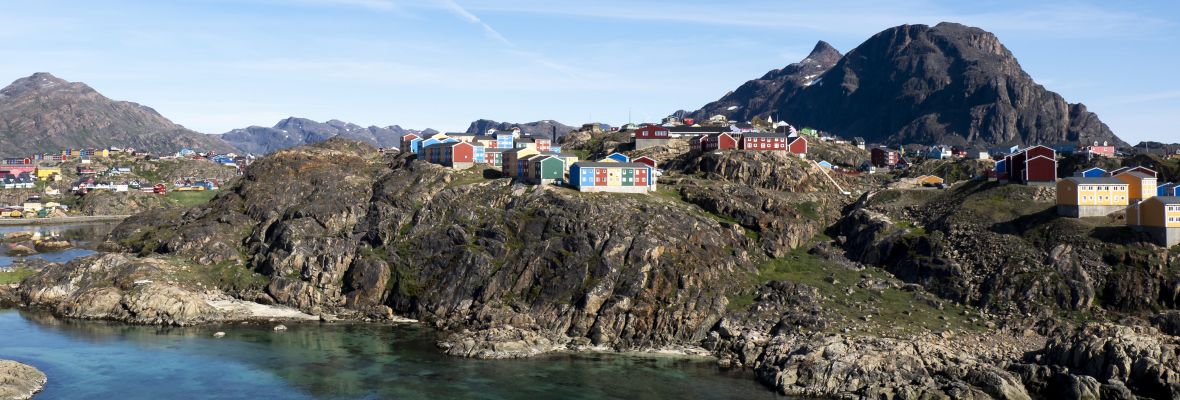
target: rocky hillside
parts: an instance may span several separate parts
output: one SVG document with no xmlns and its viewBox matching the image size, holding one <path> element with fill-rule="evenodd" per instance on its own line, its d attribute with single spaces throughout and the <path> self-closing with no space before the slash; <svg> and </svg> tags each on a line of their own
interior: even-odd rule
<svg viewBox="0 0 1180 400">
<path fill-rule="evenodd" d="M 903 25 L 880 32 L 846 54 L 825 72 L 805 81 L 810 85 L 784 84 L 776 91 L 766 91 L 774 86 L 763 78 L 750 83 L 694 114 L 700 116 L 717 113 L 743 120 L 749 116 L 773 114 L 798 126 L 807 126 L 848 137 L 861 136 L 874 143 L 969 144 L 979 146 L 1015 144 L 1104 141 L 1125 145 L 1113 132 L 1082 104 L 1070 104 L 1057 94 L 1036 83 L 1021 67 L 1012 53 L 992 34 L 981 29 L 952 23 L 942 23 L 932 27 L 924 25 Z"/>
<path fill-rule="evenodd" d="M 829 175 L 809 161 L 780 153 L 733 151 L 665 158 L 658 190 L 647 195 L 583 193 L 560 187 L 522 185 L 483 171 L 452 171 L 405 156 L 381 156 L 362 143 L 331 139 L 323 143 L 275 152 L 250 166 L 244 176 L 205 205 L 185 210 L 156 210 L 131 217 L 114 230 L 103 248 L 120 252 L 52 266 L 22 282 L 18 291 L 23 302 L 72 317 L 113 319 L 138 323 L 184 324 L 228 320 L 205 296 L 292 307 L 323 319 L 412 317 L 441 330 L 439 346 L 450 355 L 486 358 L 526 357 L 552 351 L 673 349 L 709 352 L 728 368 L 749 368 L 763 384 L 787 395 L 841 398 L 1052 398 L 1064 393 L 1108 393 L 1115 398 L 1180 396 L 1175 365 L 1180 254 L 1138 242 L 1114 219 L 1067 220 L 1050 217 L 1050 190 L 982 182 L 961 183 L 948 190 L 880 190 L 883 174 Z M 611 134 L 589 132 L 570 142 L 604 147 Z"/>
<path fill-rule="evenodd" d="M 170 121 L 152 109 L 135 103 L 111 100 L 83 83 L 65 81 L 47 73 L 37 73 L 31 76 L 19 79 L 0 91 L 0 156 L 15 157 L 47 152 L 57 152 L 69 148 L 104 148 L 112 146 L 129 147 L 167 154 L 186 148 L 208 151 L 229 152 L 235 149 L 214 136 L 194 132 Z"/>
<path fill-rule="evenodd" d="M 405 133 L 418 131 L 404 129 L 396 125 L 385 127 L 370 126 L 366 128 L 358 125 L 337 120 L 330 120 L 323 123 L 303 118 L 291 117 L 280 121 L 272 127 L 253 126 L 245 128 L 236 129 L 221 135 L 221 139 L 235 146 L 243 152 L 259 155 L 266 154 L 283 149 L 321 142 L 337 136 L 365 142 L 377 147 L 400 147 L 400 140 Z M 431 128 L 421 132 L 436 133 Z"/>
<path fill-rule="evenodd" d="M 484 134 L 488 129 L 507 130 L 518 126 L 525 135 L 549 137 L 555 133 L 558 139 L 577 128 L 568 126 L 556 121 L 550 120 L 537 121 L 528 123 L 520 123 L 498 122 L 491 120 L 481 119 L 471 123 L 466 132 L 473 134 Z"/>
<path fill-rule="evenodd" d="M 809 55 L 798 63 L 791 64 L 783 68 L 770 71 L 760 78 L 746 82 L 717 101 L 708 104 L 687 116 L 701 121 L 715 115 L 726 115 L 730 120 L 745 121 L 775 115 L 775 106 L 797 95 L 802 89 L 815 83 L 821 75 L 839 62 L 842 54 L 825 41 L 819 41 Z"/>
</svg>

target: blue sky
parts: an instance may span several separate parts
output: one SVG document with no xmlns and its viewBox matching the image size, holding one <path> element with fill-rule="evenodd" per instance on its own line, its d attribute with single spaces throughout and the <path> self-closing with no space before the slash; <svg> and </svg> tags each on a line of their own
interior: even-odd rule
<svg viewBox="0 0 1180 400">
<path fill-rule="evenodd" d="M 826 40 L 844 53 L 882 29 L 906 23 L 961 22 L 995 32 L 1035 80 L 1073 102 L 1085 103 L 1126 140 L 1180 141 L 1180 82 L 1175 73 L 1180 57 L 1180 3 L 1165 1 L 991 1 L 801 2 L 770 0 L 733 1 L 385 0 L 184 0 L 168 1 L 0 0 L 0 81 L 7 82 L 44 70 L 68 80 L 86 82 L 111 98 L 139 102 L 192 129 L 213 134 L 251 125 L 270 125 L 287 116 L 343 120 L 360 124 L 461 130 L 478 117 L 517 122 L 552 119 L 575 125 L 592 120 L 625 124 L 630 109 L 636 121 L 655 120 L 677 109 L 696 109 L 746 81 L 804 57 L 817 40 Z"/>
</svg>

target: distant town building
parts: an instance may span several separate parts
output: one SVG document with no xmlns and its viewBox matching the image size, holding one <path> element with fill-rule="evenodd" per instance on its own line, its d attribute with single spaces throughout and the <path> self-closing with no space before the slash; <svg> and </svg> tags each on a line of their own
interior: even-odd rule
<svg viewBox="0 0 1180 400">
<path fill-rule="evenodd" d="M 1119 179 L 1108 177 L 1069 177 L 1057 182 L 1057 211 L 1059 215 L 1077 218 L 1102 216 L 1125 210 L 1130 203 L 1129 184 Z"/>
<path fill-rule="evenodd" d="M 1127 208 L 1126 222 L 1136 231 L 1147 233 L 1158 244 L 1164 246 L 1172 246 L 1180 244 L 1180 197 L 1172 196 L 1154 197 L 1134 204 Z"/>
</svg>

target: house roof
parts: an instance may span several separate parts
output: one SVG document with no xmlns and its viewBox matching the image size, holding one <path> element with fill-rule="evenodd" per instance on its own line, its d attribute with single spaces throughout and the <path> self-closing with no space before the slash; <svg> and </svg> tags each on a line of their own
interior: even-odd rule
<svg viewBox="0 0 1180 400">
<path fill-rule="evenodd" d="M 599 162 L 581 161 L 573 164 L 574 166 L 585 167 L 616 167 L 623 168 L 621 167 L 642 168 L 651 168 L 646 164 L 630 162 L 626 163 L 608 162 Z"/>
<path fill-rule="evenodd" d="M 1069 177 L 1064 179 L 1079 184 L 1091 184 L 1114 185 L 1127 185 L 1127 183 L 1112 177 Z"/>
<path fill-rule="evenodd" d="M 1155 177 L 1151 175 L 1142 172 L 1131 170 L 1127 170 L 1116 175 L 1130 175 L 1140 179 L 1154 179 Z"/>
<path fill-rule="evenodd" d="M 732 130 L 728 127 L 704 127 L 682 126 L 677 127 L 671 127 L 666 129 L 671 133 L 688 134 L 703 134 L 716 133 L 731 132 Z"/>
<path fill-rule="evenodd" d="M 751 132 L 753 133 L 748 133 L 744 135 L 745 137 L 762 138 L 785 138 L 788 136 L 782 133 L 770 132 Z"/>
<path fill-rule="evenodd" d="M 1176 196 L 1157 196 L 1151 198 L 1157 200 L 1163 204 L 1168 205 L 1180 205 L 1180 197 Z"/>
<path fill-rule="evenodd" d="M 453 147 L 459 145 L 465 144 L 471 147 L 471 143 L 458 141 L 460 142 L 444 142 L 440 143 L 432 144 L 423 148 L 423 150 L 439 147 L 439 148 L 446 147 Z"/>
</svg>

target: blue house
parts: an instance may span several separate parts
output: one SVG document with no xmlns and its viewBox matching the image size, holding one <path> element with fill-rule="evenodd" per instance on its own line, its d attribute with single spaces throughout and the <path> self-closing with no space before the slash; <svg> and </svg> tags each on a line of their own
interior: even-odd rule
<svg viewBox="0 0 1180 400">
<path fill-rule="evenodd" d="M 1157 192 L 1157 196 L 1177 196 L 1180 191 L 1180 184 L 1176 183 L 1165 183 L 1158 186 Z"/>
<path fill-rule="evenodd" d="M 1006 173 L 1006 160 L 1000 160 L 996 162 L 995 168 L 995 172 L 999 174 Z"/>
<path fill-rule="evenodd" d="M 561 146 L 559 145 L 550 145 L 550 150 L 548 151 L 555 153 L 561 153 Z"/>
<path fill-rule="evenodd" d="M 606 158 L 620 163 L 626 163 L 630 162 L 630 158 L 623 154 L 615 152 L 608 155 Z"/>
<path fill-rule="evenodd" d="M 818 162 L 819 167 L 820 166 L 827 169 L 832 169 L 833 167 L 833 165 L 829 162 L 825 161 L 822 161 Z"/>
<path fill-rule="evenodd" d="M 413 154 L 418 154 L 423 147 L 422 145 L 423 139 L 419 138 L 416 138 L 410 141 L 410 147 L 409 151 Z"/>
<path fill-rule="evenodd" d="M 473 163 L 486 163 L 486 150 L 485 146 L 479 145 L 473 145 Z"/>
<path fill-rule="evenodd" d="M 514 148 L 514 134 L 510 131 L 499 131 L 495 133 L 497 145 L 496 147 L 502 149 L 510 149 Z"/>
<path fill-rule="evenodd" d="M 1101 168 L 1095 167 L 1076 173 L 1081 177 L 1102 177 L 1107 175 L 1107 171 Z"/>
</svg>

